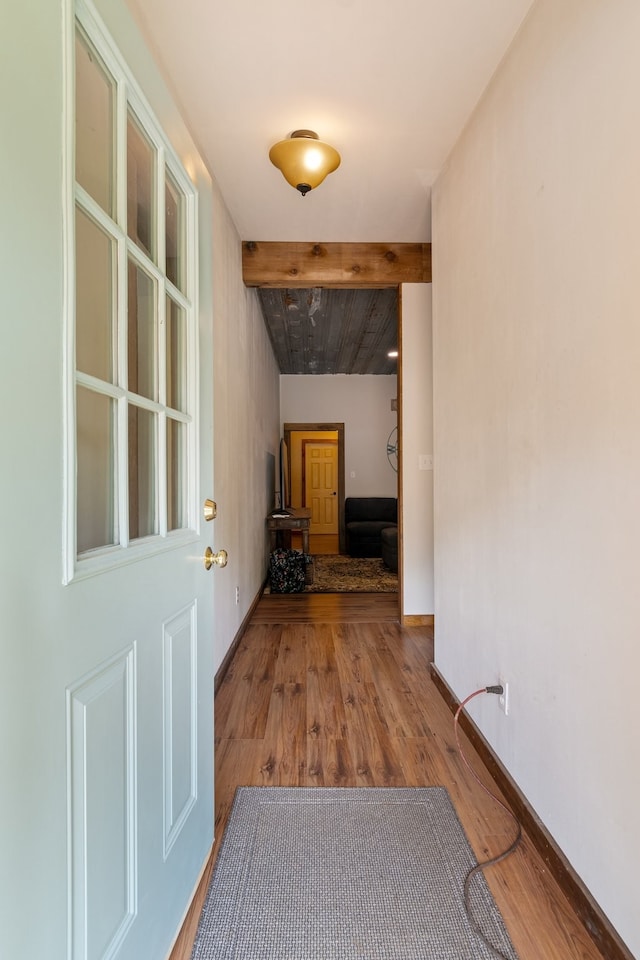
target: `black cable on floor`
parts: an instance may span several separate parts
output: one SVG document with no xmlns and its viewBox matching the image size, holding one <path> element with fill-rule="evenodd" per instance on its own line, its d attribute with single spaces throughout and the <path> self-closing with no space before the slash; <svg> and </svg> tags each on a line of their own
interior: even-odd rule
<svg viewBox="0 0 640 960">
<path fill-rule="evenodd" d="M 473 692 L 461 702 L 455 714 L 454 721 L 454 731 L 459 754 L 465 765 L 474 778 L 482 788 L 513 820 L 517 828 L 517 834 L 513 842 L 505 851 L 494 857 L 479 863 L 468 871 L 464 881 L 464 900 L 465 910 L 471 927 L 495 957 L 504 960 L 510 960 L 490 942 L 475 920 L 472 915 L 470 899 L 470 885 L 474 876 L 489 867 L 497 864 L 507 858 L 518 846 L 522 838 L 522 827 L 515 815 L 499 798 L 486 787 L 465 756 L 459 737 L 459 717 L 468 702 L 476 696 L 486 693 L 502 695 L 503 691 L 502 686 L 497 685 L 482 688 Z"/>
</svg>

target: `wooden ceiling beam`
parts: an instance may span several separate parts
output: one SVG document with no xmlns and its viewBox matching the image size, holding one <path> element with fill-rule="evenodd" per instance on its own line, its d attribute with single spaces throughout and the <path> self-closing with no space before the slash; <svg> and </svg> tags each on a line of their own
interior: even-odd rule
<svg viewBox="0 0 640 960">
<path fill-rule="evenodd" d="M 431 243 L 324 243 L 243 241 L 242 246 L 243 280 L 248 287 L 297 288 L 323 287 L 332 288 L 373 288 L 396 287 L 403 283 L 431 283 Z"/>
</svg>

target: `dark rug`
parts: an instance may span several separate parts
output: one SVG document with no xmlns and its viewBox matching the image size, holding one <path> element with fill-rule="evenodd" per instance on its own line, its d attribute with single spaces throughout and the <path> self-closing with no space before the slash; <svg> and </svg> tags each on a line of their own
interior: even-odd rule
<svg viewBox="0 0 640 960">
<path fill-rule="evenodd" d="M 341 555 L 315 555 L 313 559 L 313 583 L 306 585 L 305 592 L 318 593 L 343 592 L 398 592 L 398 576 L 387 568 L 381 558 L 353 558 Z"/>
<path fill-rule="evenodd" d="M 494 956 L 471 928 L 464 909 L 463 884 L 466 873 L 476 862 L 445 788 L 256 788 L 239 788 L 216 863 L 196 938 L 191 960 L 490 960 Z M 518 960 L 482 873 L 472 880 L 472 914 L 487 938 L 510 960 Z"/>
</svg>

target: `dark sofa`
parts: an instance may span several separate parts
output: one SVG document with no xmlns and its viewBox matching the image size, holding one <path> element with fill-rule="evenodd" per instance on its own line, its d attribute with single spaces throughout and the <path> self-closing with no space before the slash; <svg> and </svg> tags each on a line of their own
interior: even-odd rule
<svg viewBox="0 0 640 960">
<path fill-rule="evenodd" d="M 382 557 L 382 550 L 381 532 L 384 528 L 397 526 L 397 499 L 388 497 L 350 497 L 345 499 L 345 524 L 347 553 L 353 557 Z"/>
</svg>

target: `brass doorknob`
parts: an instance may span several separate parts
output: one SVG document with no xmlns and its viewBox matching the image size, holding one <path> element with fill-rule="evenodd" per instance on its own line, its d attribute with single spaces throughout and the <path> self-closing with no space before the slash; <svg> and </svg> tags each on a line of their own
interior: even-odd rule
<svg viewBox="0 0 640 960">
<path fill-rule="evenodd" d="M 215 554 L 211 548 L 207 546 L 204 557 L 204 565 L 206 570 L 209 570 L 214 564 L 220 567 L 225 567 L 228 562 L 228 554 L 224 549 L 220 550 Z"/>
</svg>

